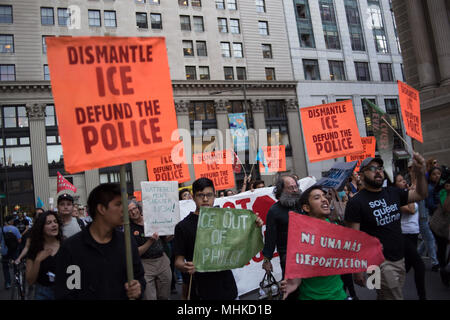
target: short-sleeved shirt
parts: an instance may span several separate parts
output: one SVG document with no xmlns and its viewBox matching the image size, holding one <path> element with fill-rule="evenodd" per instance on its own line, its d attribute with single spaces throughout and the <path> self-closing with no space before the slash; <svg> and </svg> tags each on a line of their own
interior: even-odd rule
<svg viewBox="0 0 450 320">
<path fill-rule="evenodd" d="M 299 294 L 299 300 L 345 300 L 347 296 L 343 288 L 343 283 L 341 279 L 340 275 L 332 275 L 330 276 L 323 276 L 307 278 L 303 279 L 300 285 Z"/>
<path fill-rule="evenodd" d="M 160 238 L 152 244 L 141 256 L 141 259 L 154 259 L 163 256 L 164 252 L 164 246 L 161 238 Z M 143 246 L 149 238 L 145 236 L 144 226 L 139 225 L 132 222 L 130 224 L 130 230 L 131 234 L 134 238 L 138 247 Z"/>
<path fill-rule="evenodd" d="M 404 249 L 402 232 L 401 227 L 401 215 L 400 208 L 408 203 L 408 191 L 393 187 L 387 187 L 378 192 L 372 192 L 365 189 L 361 190 L 352 198 L 348 201 L 345 212 L 345 221 L 350 222 L 360 223 L 360 230 L 379 239 L 383 247 L 383 253 L 386 259 L 390 261 L 398 261 L 404 257 Z"/>
<path fill-rule="evenodd" d="M 3 235 L 3 233 L 11 232 L 15 235 L 18 240 L 22 238 L 22 237 L 19 231 L 16 226 L 10 225 L 6 225 L 3 227 L 3 231 L 2 233 L 0 229 L 1 237 L 1 254 L 5 256 L 8 254 L 8 249 L 5 242 Z"/>
<path fill-rule="evenodd" d="M 68 224 L 64 224 L 62 229 L 63 235 L 65 239 L 69 238 L 74 235 L 81 231 L 81 228 L 77 221 L 75 217 L 72 217 L 69 223 Z"/>
<path fill-rule="evenodd" d="M 18 229 L 21 234 L 25 231 L 26 227 L 28 227 L 30 225 L 28 220 L 25 218 L 21 219 L 16 219 L 14 222 L 14 224 Z"/>
<path fill-rule="evenodd" d="M 191 299 L 212 300 L 234 300 L 237 296 L 237 288 L 235 280 L 231 270 L 225 270 L 227 271 L 211 272 L 196 272 L 193 277 L 191 295 Z M 198 220 L 198 216 L 192 212 L 175 226 L 175 236 L 173 242 L 173 246 L 174 256 L 184 256 L 186 261 L 193 261 L 193 257 Z M 183 280 L 187 285 L 189 282 L 189 277 L 184 274 Z"/>
</svg>

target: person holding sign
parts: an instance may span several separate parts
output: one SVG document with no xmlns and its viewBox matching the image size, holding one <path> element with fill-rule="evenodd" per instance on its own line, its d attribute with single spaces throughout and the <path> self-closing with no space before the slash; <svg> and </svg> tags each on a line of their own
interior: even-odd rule
<svg viewBox="0 0 450 320">
<path fill-rule="evenodd" d="M 93 218 L 93 222 L 84 230 L 71 237 L 64 242 L 57 256 L 56 267 L 56 299 L 81 300 L 112 300 L 139 299 L 145 288 L 144 271 L 135 242 L 131 238 L 134 279 L 129 283 L 127 279 L 127 269 L 125 255 L 125 245 L 124 234 L 116 229 L 123 224 L 123 207 L 120 188 L 119 184 L 109 183 L 104 183 L 93 189 L 89 195 L 88 200 L 89 215 Z"/>
<path fill-rule="evenodd" d="M 203 207 L 213 207 L 215 196 L 215 189 L 212 180 L 205 178 L 199 178 L 192 184 L 194 200 L 196 204 L 196 208 L 195 212 L 191 212 L 188 216 L 177 224 L 175 228 L 174 248 L 175 262 L 175 267 L 183 273 L 183 282 L 188 288 L 188 299 L 195 300 L 233 300 L 237 298 L 238 293 L 236 283 L 233 274 L 231 270 L 227 270 L 215 272 L 196 272 L 195 266 L 193 262 L 193 258 L 200 208 Z M 258 216 L 256 223 L 259 228 L 263 225 L 263 222 Z"/>
<path fill-rule="evenodd" d="M 383 160 L 379 158 L 366 158 L 361 164 L 359 173 L 364 184 L 364 189 L 358 192 L 347 204 L 345 212 L 345 220 L 347 225 L 356 230 L 360 230 L 379 239 L 383 247 L 383 253 L 386 261 L 381 264 L 381 288 L 377 290 L 377 299 L 382 300 L 388 299 L 403 300 L 402 288 L 405 280 L 404 246 L 401 225 L 401 213 L 400 208 L 410 203 L 417 202 L 425 198 L 427 194 L 427 183 L 425 177 L 425 161 L 420 154 L 414 152 L 412 169 L 417 179 L 416 189 L 407 191 L 394 187 L 383 188 L 384 175 Z M 358 273 L 353 276 L 356 283 L 361 286 L 365 286 L 364 273 Z"/>
</svg>

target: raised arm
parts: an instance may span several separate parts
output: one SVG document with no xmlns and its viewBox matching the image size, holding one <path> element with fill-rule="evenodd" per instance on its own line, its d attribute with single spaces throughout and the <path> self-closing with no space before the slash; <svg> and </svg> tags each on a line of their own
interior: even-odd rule
<svg viewBox="0 0 450 320">
<path fill-rule="evenodd" d="M 424 158 L 420 154 L 415 152 L 413 156 L 413 160 L 412 171 L 416 178 L 416 188 L 412 190 L 409 190 L 408 195 L 408 203 L 418 202 L 426 198 L 428 193 L 427 187 L 427 183 L 425 175 L 425 167 L 426 167 Z"/>
</svg>

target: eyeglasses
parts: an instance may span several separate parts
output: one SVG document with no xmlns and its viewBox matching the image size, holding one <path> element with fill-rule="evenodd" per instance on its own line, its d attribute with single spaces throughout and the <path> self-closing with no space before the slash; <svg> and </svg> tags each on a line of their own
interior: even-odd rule
<svg viewBox="0 0 450 320">
<path fill-rule="evenodd" d="M 208 199 L 210 199 L 214 197 L 214 193 L 205 193 L 207 194 L 202 193 L 198 193 L 194 196 L 197 198 L 202 199 L 206 197 Z"/>
<path fill-rule="evenodd" d="M 384 171 L 384 167 L 369 166 L 365 169 L 368 170 L 370 170 L 372 172 L 380 171 L 380 172 Z"/>
</svg>

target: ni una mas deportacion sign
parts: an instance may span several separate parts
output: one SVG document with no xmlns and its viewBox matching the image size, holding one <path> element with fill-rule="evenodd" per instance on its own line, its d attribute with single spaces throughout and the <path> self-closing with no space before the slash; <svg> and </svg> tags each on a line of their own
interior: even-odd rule
<svg viewBox="0 0 450 320">
<path fill-rule="evenodd" d="M 47 51 L 52 87 L 64 156 L 66 171 L 73 173 L 96 168 L 121 164 L 134 161 L 147 159 L 162 152 L 168 153 L 175 142 L 171 142 L 171 135 L 177 126 L 165 41 L 162 37 L 149 38 L 101 37 L 47 37 Z"/>
</svg>

